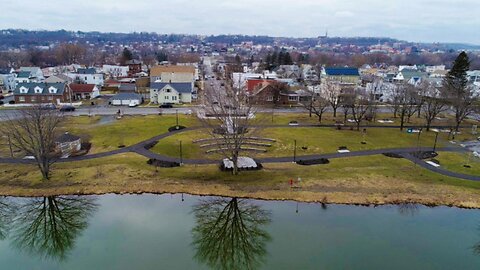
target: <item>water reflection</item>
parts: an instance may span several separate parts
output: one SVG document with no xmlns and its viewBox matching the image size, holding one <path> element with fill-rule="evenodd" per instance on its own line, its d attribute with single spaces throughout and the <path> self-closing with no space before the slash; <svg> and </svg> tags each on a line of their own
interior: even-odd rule
<svg viewBox="0 0 480 270">
<path fill-rule="evenodd" d="M 268 233 L 263 228 L 271 222 L 270 212 L 266 211 L 249 201 L 235 198 L 230 199 L 224 198 L 213 198 L 215 199 L 201 200 L 193 209 L 196 221 L 196 225 L 193 229 L 193 244 L 196 250 L 195 258 L 201 262 L 214 269 L 256 269 L 264 263 L 264 258 L 266 254 L 266 243 L 271 239 Z"/>
<path fill-rule="evenodd" d="M 97 206 L 93 197 L 45 197 L 41 198 L 33 198 L 20 202 L 13 221 L 12 232 L 12 244 L 20 250 L 47 258 L 51 258 L 61 260 L 65 259 L 68 253 L 74 246 L 75 241 L 78 236 L 88 225 L 88 217 L 96 210 Z"/>
<path fill-rule="evenodd" d="M 406 203 L 399 203 L 397 207 L 399 213 L 404 216 L 412 216 L 412 217 L 419 213 L 419 206 L 418 204 Z"/>
<path fill-rule="evenodd" d="M 12 216 L 15 211 L 15 204 L 8 198 L 4 197 L 0 198 L 0 240 L 4 240 L 6 237 L 10 228 Z"/>
</svg>

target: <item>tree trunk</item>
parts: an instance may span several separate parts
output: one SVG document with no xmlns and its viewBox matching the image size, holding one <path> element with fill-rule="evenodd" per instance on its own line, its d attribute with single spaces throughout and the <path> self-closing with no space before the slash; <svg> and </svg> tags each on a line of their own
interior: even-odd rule
<svg viewBox="0 0 480 270">
<path fill-rule="evenodd" d="M 403 112 L 402 115 L 399 117 L 401 118 L 400 121 L 401 119 L 400 130 L 402 131 L 404 127 L 404 120 L 405 122 L 404 117 L 405 119 Z"/>
<path fill-rule="evenodd" d="M 432 120 L 428 119 L 426 121 L 426 131 L 429 131 L 430 129 L 431 124 Z"/>
<path fill-rule="evenodd" d="M 461 121 L 457 120 L 456 122 L 455 129 L 456 132 L 459 132 L 459 128 L 462 121 L 460 120 Z"/>
<path fill-rule="evenodd" d="M 332 107 L 333 111 L 333 117 L 336 118 L 337 107 L 336 109 L 336 107 Z"/>
<path fill-rule="evenodd" d="M 238 173 L 238 152 L 237 152 L 235 153 L 234 153 L 232 157 L 233 167 L 232 173 L 233 175 L 237 175 Z"/>
</svg>

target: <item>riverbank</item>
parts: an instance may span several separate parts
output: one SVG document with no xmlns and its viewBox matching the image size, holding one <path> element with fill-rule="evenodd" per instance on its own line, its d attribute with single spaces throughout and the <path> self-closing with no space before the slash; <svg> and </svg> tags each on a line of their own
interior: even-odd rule
<svg viewBox="0 0 480 270">
<path fill-rule="evenodd" d="M 251 198 L 269 200 L 292 200 L 306 202 L 315 202 L 345 204 L 384 204 L 417 203 L 427 205 L 443 205 L 470 208 L 480 208 L 480 182 L 462 180 L 440 175 L 422 168 L 404 159 L 389 158 L 382 155 L 363 157 L 354 157 L 331 160 L 330 164 L 311 166 L 302 166 L 291 163 L 264 164 L 264 169 L 260 171 L 242 172 L 238 177 L 220 171 L 216 165 L 187 165 L 177 168 L 156 168 L 146 164 L 145 158 L 133 153 L 126 153 L 98 159 L 54 164 L 52 179 L 48 181 L 42 181 L 35 165 L 1 164 L 0 169 L 0 195 L 11 196 L 35 196 L 76 195 L 118 193 L 185 193 L 197 195 L 208 195 Z M 292 187 L 289 180 L 294 180 Z"/>
</svg>

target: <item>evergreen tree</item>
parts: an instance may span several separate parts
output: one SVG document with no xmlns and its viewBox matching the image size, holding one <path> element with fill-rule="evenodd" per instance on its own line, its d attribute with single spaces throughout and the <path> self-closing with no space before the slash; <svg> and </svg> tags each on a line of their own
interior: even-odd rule
<svg viewBox="0 0 480 270">
<path fill-rule="evenodd" d="M 475 100 L 473 89 L 468 84 L 467 72 L 470 67 L 470 62 L 468 56 L 465 52 L 461 52 L 455 60 L 452 68 L 447 74 L 444 80 L 443 90 L 443 94 L 455 111 L 455 122 L 456 120 L 455 130 L 458 131 L 460 125 L 467 116 L 474 112 Z"/>
<path fill-rule="evenodd" d="M 123 53 L 122 51 L 122 56 L 124 60 L 128 61 L 133 59 L 133 55 L 131 51 L 127 48 L 124 48 Z"/>
<path fill-rule="evenodd" d="M 284 64 L 287 65 L 292 65 L 293 63 L 292 59 L 289 53 L 287 51 L 284 55 Z"/>
<path fill-rule="evenodd" d="M 161 51 L 162 52 L 157 52 L 156 54 L 156 58 L 158 62 L 168 61 L 168 56 L 165 52 Z"/>
</svg>

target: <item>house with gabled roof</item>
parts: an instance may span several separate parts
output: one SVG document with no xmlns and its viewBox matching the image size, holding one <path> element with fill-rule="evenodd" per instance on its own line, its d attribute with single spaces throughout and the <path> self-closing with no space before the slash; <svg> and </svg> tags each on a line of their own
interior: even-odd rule
<svg viewBox="0 0 480 270">
<path fill-rule="evenodd" d="M 70 89 L 68 85 L 64 83 L 21 83 L 16 86 L 14 93 L 14 99 L 16 104 L 38 104 L 51 103 L 55 104 L 62 103 L 69 101 L 70 97 Z"/>
<path fill-rule="evenodd" d="M 191 103 L 192 101 L 193 86 L 192 83 L 162 83 L 156 82 L 150 84 L 150 99 L 151 103 L 159 104 L 174 103 L 172 104 L 183 103 Z"/>
<path fill-rule="evenodd" d="M 20 67 L 19 71 L 19 75 L 21 73 L 23 74 L 21 75 L 29 73 L 29 81 L 36 82 L 43 82 L 45 78 L 42 71 L 39 67 Z"/>
<path fill-rule="evenodd" d="M 93 84 L 70 84 L 70 88 L 72 92 L 72 96 L 74 100 L 91 99 L 98 97 L 100 94 L 99 88 L 97 85 Z"/>
</svg>

